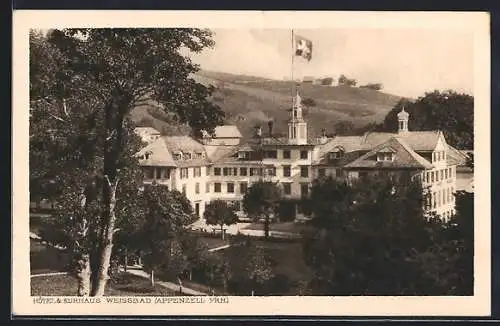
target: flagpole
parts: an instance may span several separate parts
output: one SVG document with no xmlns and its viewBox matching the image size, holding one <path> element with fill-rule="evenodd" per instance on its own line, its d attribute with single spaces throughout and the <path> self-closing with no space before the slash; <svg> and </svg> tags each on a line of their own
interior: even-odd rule
<svg viewBox="0 0 500 326">
<path fill-rule="evenodd" d="M 295 55 L 294 40 L 294 31 L 295 30 L 291 29 L 291 45 L 292 49 L 291 68 L 292 92 L 291 90 L 292 96 L 292 106 L 293 106 L 294 88 L 295 84 L 294 75 L 294 59 Z"/>
</svg>

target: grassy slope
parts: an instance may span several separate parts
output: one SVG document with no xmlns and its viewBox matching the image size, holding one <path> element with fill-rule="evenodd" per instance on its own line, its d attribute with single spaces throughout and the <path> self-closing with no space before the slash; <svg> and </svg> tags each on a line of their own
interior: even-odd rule
<svg viewBox="0 0 500 326">
<path fill-rule="evenodd" d="M 219 105 L 226 113 L 227 123 L 236 124 L 245 136 L 250 136 L 256 123 L 274 119 L 276 132 L 285 134 L 288 115 L 288 110 L 291 106 L 291 99 L 293 83 L 289 81 L 269 80 L 263 78 L 205 71 L 200 71 L 194 78 L 199 82 L 206 85 L 211 84 L 217 87 L 217 91 L 213 94 L 213 101 Z M 301 89 L 301 97 L 306 98 L 313 98 L 318 105 L 308 109 L 306 118 L 309 123 L 310 136 L 317 136 L 323 127 L 333 132 L 333 125 L 340 120 L 352 121 L 357 126 L 361 126 L 371 122 L 380 122 L 400 98 L 396 96 L 372 90 L 340 86 L 330 87 L 308 84 L 302 84 Z M 148 117 L 155 128 L 169 130 L 168 134 L 185 134 L 188 129 L 184 126 L 179 127 L 175 122 L 164 122 L 170 119 L 157 114 L 153 117 L 150 112 L 155 110 L 153 101 L 133 110 L 132 119 L 137 122 L 144 117 Z"/>
</svg>

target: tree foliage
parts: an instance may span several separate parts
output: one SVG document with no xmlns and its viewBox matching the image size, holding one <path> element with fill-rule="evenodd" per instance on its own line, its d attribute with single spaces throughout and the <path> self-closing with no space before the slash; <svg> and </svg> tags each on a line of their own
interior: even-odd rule
<svg viewBox="0 0 500 326">
<path fill-rule="evenodd" d="M 350 184 L 330 178 L 314 183 L 311 194 L 312 222 L 319 230 L 308 235 L 304 244 L 304 252 L 306 263 L 314 270 L 314 276 L 311 286 L 315 293 L 330 295 L 441 295 L 448 294 L 455 288 L 465 288 L 460 282 L 470 282 L 473 275 L 466 269 L 471 266 L 470 253 L 462 256 L 453 242 L 460 238 L 452 226 L 433 216 L 427 217 L 423 210 L 423 198 L 421 185 L 417 182 L 402 184 L 379 178 L 368 179 Z M 470 225 L 459 223 L 461 232 L 469 229 Z M 456 263 L 450 263 L 452 255 L 456 257 Z M 456 271 L 460 265 L 459 261 L 463 261 L 463 267 Z M 470 211 L 466 220 L 470 223 Z M 451 254 L 449 248 L 455 248 Z"/>
<path fill-rule="evenodd" d="M 315 107 L 316 105 L 316 103 L 314 99 L 310 98 L 305 98 L 303 99 L 302 100 L 302 104 L 307 107 Z"/>
<path fill-rule="evenodd" d="M 383 85 L 380 83 L 369 83 L 367 84 L 358 86 L 360 87 L 358 88 L 363 88 L 370 89 L 374 90 L 379 91 L 383 89 Z"/>
<path fill-rule="evenodd" d="M 187 123 L 192 129 L 194 135 L 201 136 L 201 129 L 211 131 L 223 122 L 223 112 L 208 100 L 212 90 L 195 82 L 190 76 L 199 69 L 182 51 L 198 52 L 213 45 L 210 31 L 197 29 L 135 29 L 67 29 L 50 31 L 46 37 L 35 33 L 30 34 L 30 186 L 35 191 L 43 191 L 48 179 L 54 181 L 52 189 L 69 210 L 64 211 L 65 219 L 79 215 L 80 221 L 71 232 L 81 235 L 73 241 L 78 244 L 86 261 L 92 260 L 92 284 L 91 295 L 103 295 L 107 279 L 115 230 L 118 226 L 123 192 L 122 185 L 130 184 L 128 178 L 135 174 L 131 161 L 134 151 L 132 126 L 128 118 L 129 111 L 149 98 L 159 103 L 166 111 L 174 113 L 181 123 Z M 86 278 L 89 264 L 80 260 L 84 267 Z"/>
<path fill-rule="evenodd" d="M 357 82 L 356 79 L 351 79 L 347 77 L 343 74 L 339 76 L 338 81 L 338 85 L 341 86 L 356 86 Z"/>
<path fill-rule="evenodd" d="M 409 130 L 417 131 L 420 130 L 442 130 L 448 143 L 453 146 L 460 149 L 473 149 L 474 143 L 474 98 L 469 95 L 455 92 L 450 90 L 442 92 L 436 91 L 427 93 L 414 101 L 403 99 L 398 102 L 395 106 L 387 115 L 382 123 L 376 128 L 380 131 L 384 131 L 393 132 L 397 131 L 397 115 L 401 110 L 403 106 L 410 115 L 409 122 Z"/>
<path fill-rule="evenodd" d="M 282 198 L 281 190 L 274 182 L 258 181 L 250 186 L 243 199 L 243 207 L 245 212 L 255 220 L 260 221 L 262 220 L 264 224 L 264 229 L 265 237 L 269 236 L 270 219 L 275 216 L 278 211 L 280 202 Z"/>
<path fill-rule="evenodd" d="M 222 234 L 222 238 L 224 239 L 224 231 L 223 229 L 224 225 L 228 226 L 237 223 L 238 217 L 235 213 L 233 207 L 229 206 L 227 201 L 219 200 L 215 200 L 208 203 L 205 208 L 204 215 L 207 224 L 212 225 L 216 225 L 220 226 Z"/>
</svg>

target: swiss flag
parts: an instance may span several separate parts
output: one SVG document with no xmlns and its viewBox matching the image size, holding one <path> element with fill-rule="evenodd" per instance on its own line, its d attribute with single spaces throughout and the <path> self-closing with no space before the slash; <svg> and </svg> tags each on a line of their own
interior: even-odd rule
<svg viewBox="0 0 500 326">
<path fill-rule="evenodd" d="M 298 35 L 295 35 L 294 41 L 295 41 L 294 47 L 295 53 L 296 56 L 300 56 L 310 61 L 312 57 L 312 41 Z"/>
</svg>

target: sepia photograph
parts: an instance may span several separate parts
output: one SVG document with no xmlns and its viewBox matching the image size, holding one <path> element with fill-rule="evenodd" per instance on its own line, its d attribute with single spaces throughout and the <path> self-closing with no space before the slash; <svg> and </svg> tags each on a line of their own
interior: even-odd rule
<svg viewBox="0 0 500 326">
<path fill-rule="evenodd" d="M 25 206 L 15 218 L 13 265 L 14 278 L 28 275 L 22 295 L 33 309 L 65 312 L 72 304 L 111 304 L 117 314 L 135 310 L 131 304 L 144 304 L 191 303 L 191 314 L 205 314 L 209 303 L 220 312 L 231 309 L 248 315 L 266 312 L 273 306 L 277 314 L 307 314 L 329 306 L 325 301 L 315 311 L 313 300 L 396 297 L 454 299 L 463 304 L 481 294 L 486 303 L 478 311 L 489 310 L 489 205 L 489 143 L 489 70 L 489 60 L 488 15 L 476 13 L 467 25 L 459 14 L 430 15 L 427 24 L 407 13 L 357 14 L 353 19 L 340 15 L 336 24 L 328 24 L 327 14 L 282 13 L 249 23 L 252 13 L 227 13 L 224 27 L 214 14 L 200 13 L 199 27 L 195 16 L 171 15 L 188 23 L 169 26 L 153 25 L 124 26 L 65 20 L 54 25 L 23 19 L 23 46 L 23 97 L 23 122 L 12 129 L 25 137 L 23 157 L 26 165 L 15 205 Z M 277 309 L 278 301 L 265 308 L 270 298 L 295 300 L 285 308 Z M 244 306 L 243 299 L 255 300 L 265 307 Z M 305 14 L 309 23 L 290 24 Z M 453 301 L 440 301 L 444 311 Z M 366 300 L 355 309 L 369 309 Z M 161 308 L 161 313 L 173 313 L 173 308 Z M 485 236 L 478 245 L 478 233 Z M 339 313 L 321 310 L 324 315 Z M 486 40 L 480 49 L 478 39 Z M 478 205 L 485 210 L 478 216 Z"/>
</svg>

